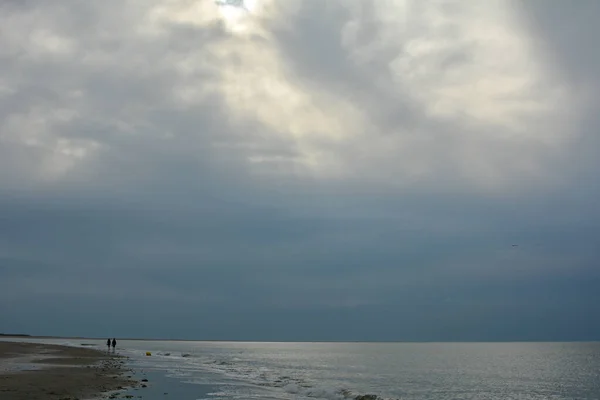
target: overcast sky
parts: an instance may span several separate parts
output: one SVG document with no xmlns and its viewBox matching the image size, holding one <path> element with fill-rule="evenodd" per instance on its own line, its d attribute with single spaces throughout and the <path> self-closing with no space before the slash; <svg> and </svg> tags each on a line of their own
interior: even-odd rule
<svg viewBox="0 0 600 400">
<path fill-rule="evenodd" d="M 598 175 L 600 168 L 600 52 L 598 48 L 600 5 L 599 1 L 246 0 L 243 8 L 209 0 L 4 0 L 0 2 L 0 331 L 34 334 L 268 340 L 600 340 L 600 189 Z"/>
</svg>

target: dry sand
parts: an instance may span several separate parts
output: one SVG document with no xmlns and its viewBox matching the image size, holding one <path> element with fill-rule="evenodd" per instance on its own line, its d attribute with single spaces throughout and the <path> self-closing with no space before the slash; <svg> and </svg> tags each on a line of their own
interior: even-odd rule
<svg viewBox="0 0 600 400">
<path fill-rule="evenodd" d="M 123 358 L 92 349 L 30 343 L 0 342 L 0 400 L 69 400 L 94 398 L 105 392 L 117 390 L 136 384 L 132 381 L 124 377 Z"/>
</svg>

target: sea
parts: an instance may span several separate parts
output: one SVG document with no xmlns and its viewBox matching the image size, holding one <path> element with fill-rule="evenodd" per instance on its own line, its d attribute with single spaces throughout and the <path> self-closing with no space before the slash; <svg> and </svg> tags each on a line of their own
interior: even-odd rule
<svg viewBox="0 0 600 400">
<path fill-rule="evenodd" d="M 117 353 L 129 357 L 129 365 L 138 379 L 147 379 L 146 386 L 129 390 L 129 396 L 150 400 L 162 399 L 197 400 L 368 400 L 401 399 L 421 400 L 474 399 L 600 399 L 600 343 L 303 343 L 287 343 L 117 340 Z M 80 339 L 34 339 L 30 341 L 106 349 L 104 341 Z"/>
</svg>

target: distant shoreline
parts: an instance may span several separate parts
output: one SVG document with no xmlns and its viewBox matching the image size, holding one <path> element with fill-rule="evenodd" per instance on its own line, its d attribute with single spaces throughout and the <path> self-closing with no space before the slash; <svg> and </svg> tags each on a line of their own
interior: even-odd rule
<svg viewBox="0 0 600 400">
<path fill-rule="evenodd" d="M 31 335 L 23 334 L 8 334 L 0 333 L 0 337 L 31 337 Z"/>
</svg>

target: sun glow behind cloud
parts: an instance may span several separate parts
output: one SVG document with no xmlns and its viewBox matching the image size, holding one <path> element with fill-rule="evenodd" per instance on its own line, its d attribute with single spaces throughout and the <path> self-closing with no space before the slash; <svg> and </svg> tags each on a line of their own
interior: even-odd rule
<svg viewBox="0 0 600 400">
<path fill-rule="evenodd" d="M 259 10 L 259 0 L 217 0 L 215 3 L 218 7 L 220 15 L 224 22 L 226 27 L 232 32 L 237 33 L 243 33 L 248 31 L 251 27 L 253 22 L 252 18 L 257 16 Z"/>
</svg>

